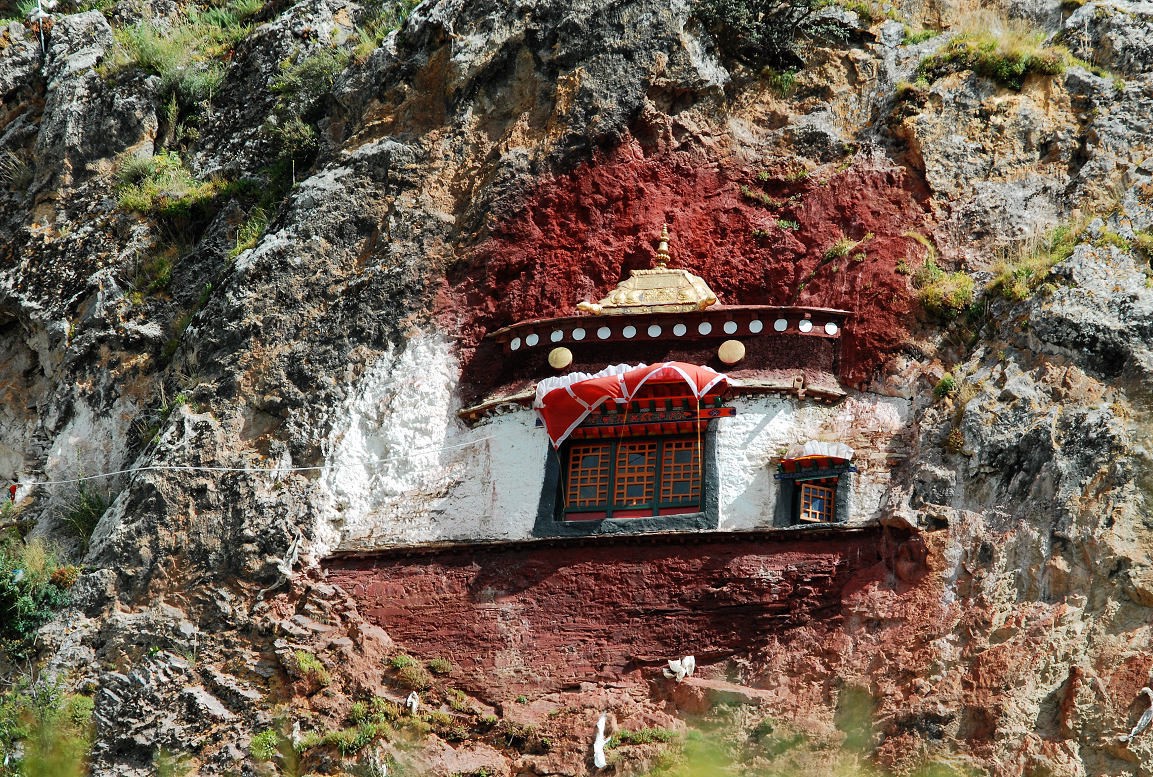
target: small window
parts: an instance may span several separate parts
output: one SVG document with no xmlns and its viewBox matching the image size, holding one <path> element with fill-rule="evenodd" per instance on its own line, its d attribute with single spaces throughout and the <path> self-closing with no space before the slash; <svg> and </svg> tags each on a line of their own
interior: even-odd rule
<svg viewBox="0 0 1153 777">
<path fill-rule="evenodd" d="M 835 488 L 827 486 L 802 482 L 800 508 L 798 519 L 803 522 L 831 522 L 835 520 L 835 503 L 836 493 Z"/>
<path fill-rule="evenodd" d="M 701 455 L 702 439 L 695 436 L 690 438 L 629 438 L 607 441 L 573 441 L 569 445 L 566 457 L 562 493 L 564 499 L 563 512 L 565 520 L 574 521 L 614 518 L 642 518 L 700 512 L 702 487 Z"/>
</svg>

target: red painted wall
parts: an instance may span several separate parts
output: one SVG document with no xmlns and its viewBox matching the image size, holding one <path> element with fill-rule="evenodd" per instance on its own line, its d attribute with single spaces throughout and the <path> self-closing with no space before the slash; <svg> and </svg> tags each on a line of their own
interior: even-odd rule
<svg viewBox="0 0 1153 777">
<path fill-rule="evenodd" d="M 802 179 L 792 167 L 749 169 L 684 151 L 647 155 L 638 142 L 629 141 L 563 175 L 547 177 L 508 213 L 495 213 L 490 236 L 465 255 L 440 296 L 440 314 L 447 327 L 461 335 L 467 374 L 480 374 L 496 365 L 471 365 L 472 348 L 486 332 L 520 320 L 572 314 L 578 301 L 600 299 L 634 268 L 651 267 L 661 222 L 671 225 L 673 262 L 703 277 L 727 304 L 797 304 L 848 309 L 857 312 L 845 339 L 842 374 L 850 384 L 864 381 L 881 360 L 904 342 L 914 298 L 906 276 L 894 272 L 899 261 L 918 265 L 925 250 L 905 232 L 926 230 L 929 219 L 915 182 L 896 169 L 879 169 L 862 162 Z M 826 259 L 826 251 L 843 235 L 858 241 L 871 233 L 858 252 L 863 258 Z M 780 227 L 780 220 L 798 222 L 799 230 Z"/>
<path fill-rule="evenodd" d="M 628 542 L 602 540 L 586 544 L 522 544 L 500 547 L 476 546 L 409 558 L 331 559 L 326 563 L 329 580 L 352 593 L 362 613 L 387 631 L 404 649 L 422 658 L 447 657 L 457 667 L 453 682 L 494 699 L 525 692 L 539 693 L 585 680 L 614 680 L 637 668 L 689 653 L 708 663 L 737 654 L 748 655 L 791 627 L 817 620 L 830 624 L 839 621 L 842 593 L 850 579 L 888 575 L 882 561 L 883 529 L 878 528 L 819 539 L 793 539 L 781 534 L 720 538 L 701 544 L 688 535 Z"/>
</svg>

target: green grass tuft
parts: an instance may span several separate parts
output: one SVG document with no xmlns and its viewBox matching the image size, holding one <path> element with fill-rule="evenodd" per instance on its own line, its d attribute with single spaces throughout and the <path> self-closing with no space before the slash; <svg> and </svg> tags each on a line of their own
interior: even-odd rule
<svg viewBox="0 0 1153 777">
<path fill-rule="evenodd" d="M 940 50 L 922 60 L 918 67 L 918 76 L 931 81 L 952 73 L 970 70 L 1009 88 L 1019 91 L 1026 77 L 1033 75 L 1058 75 L 1074 60 L 1066 47 L 1046 44 L 1044 33 L 1031 29 L 1021 22 L 997 18 L 990 14 L 980 14 L 971 17 L 960 25 L 959 33 Z"/>
<path fill-rule="evenodd" d="M 249 747 L 250 754 L 256 761 L 271 761 L 279 754 L 281 734 L 274 730 L 269 729 L 260 732 L 252 737 Z"/>
<path fill-rule="evenodd" d="M 117 176 L 118 205 L 125 210 L 173 218 L 187 217 L 206 207 L 227 188 L 227 183 L 218 179 L 198 181 L 175 152 L 166 151 L 147 158 L 132 156 L 121 162 Z"/>
<path fill-rule="evenodd" d="M 92 534 L 97 524 L 112 502 L 109 492 L 100 491 L 86 482 L 80 484 L 76 492 L 65 506 L 61 520 L 69 535 L 80 541 L 82 549 L 86 551 Z"/>
<path fill-rule="evenodd" d="M 639 745 L 670 742 L 676 738 L 676 732 L 663 728 L 650 728 L 646 727 L 635 731 L 623 729 L 614 732 L 605 746 L 609 748 L 631 745 Z"/>
<path fill-rule="evenodd" d="M 441 658 L 432 658 L 426 664 L 427 669 L 434 674 L 440 676 L 451 674 L 454 669 L 453 664 L 448 660 Z"/>
<path fill-rule="evenodd" d="M 938 382 L 933 390 L 933 394 L 937 399 L 941 399 L 953 393 L 957 390 L 957 383 L 955 378 L 950 372 L 946 372 Z"/>
<path fill-rule="evenodd" d="M 259 206 L 255 206 L 249 213 L 246 219 L 238 229 L 235 246 L 229 251 L 229 258 L 234 258 L 244 251 L 255 247 L 269 225 L 269 216 L 266 210 Z"/>
<path fill-rule="evenodd" d="M 331 674 L 319 659 L 312 653 L 302 650 L 298 650 L 291 654 L 289 661 L 289 668 L 292 673 L 309 682 L 313 682 L 322 687 L 331 684 Z"/>
<path fill-rule="evenodd" d="M 1063 224 L 1058 226 L 1039 239 L 1028 241 L 1003 254 L 995 270 L 995 276 L 989 285 L 989 289 L 1008 299 L 1019 301 L 1026 299 L 1043 283 L 1055 265 L 1071 256 L 1083 230 L 1083 226 Z"/>
<path fill-rule="evenodd" d="M 927 258 L 923 264 L 913 273 L 914 286 L 919 289 L 919 301 L 926 312 L 941 318 L 949 318 L 972 304 L 975 293 L 975 285 L 972 277 L 963 272 L 948 272 L 939 267 L 932 258 Z"/>
</svg>

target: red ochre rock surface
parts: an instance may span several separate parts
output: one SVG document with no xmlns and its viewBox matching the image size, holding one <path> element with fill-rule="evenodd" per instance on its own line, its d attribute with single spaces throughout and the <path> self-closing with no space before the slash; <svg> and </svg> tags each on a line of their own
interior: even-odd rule
<svg viewBox="0 0 1153 777">
<path fill-rule="evenodd" d="M 361 614 L 387 631 L 400 646 L 421 658 L 448 657 L 457 668 L 453 681 L 490 699 L 562 689 L 584 681 L 614 682 L 641 668 L 651 674 L 669 658 L 693 653 L 701 664 L 752 653 L 790 629 L 812 622 L 835 623 L 841 618 L 842 591 L 851 580 L 888 578 L 881 548 L 892 547 L 878 528 L 811 539 L 716 538 L 700 543 L 680 537 L 621 543 L 473 546 L 410 557 L 335 558 L 326 562 L 328 580 L 354 596 Z"/>
<path fill-rule="evenodd" d="M 493 368 L 491 364 L 472 363 L 473 348 L 487 332 L 516 321 L 573 314 L 578 301 L 600 299 L 633 269 L 651 267 L 661 223 L 668 222 L 672 236 L 672 266 L 682 266 L 703 277 L 726 304 L 792 304 L 849 309 L 857 313 L 846 333 L 841 376 L 852 385 L 864 382 L 884 357 L 905 342 L 914 301 L 907 276 L 895 272 L 899 261 L 914 267 L 924 259 L 925 249 L 907 233 L 926 233 L 929 219 L 918 184 L 901 169 L 858 160 L 847 166 L 821 168 L 807 175 L 787 160 L 760 169 L 709 158 L 699 151 L 665 151 L 648 154 L 638 141 L 628 139 L 611 152 L 601 154 L 565 174 L 545 177 L 508 213 L 494 213 L 491 234 L 458 263 L 439 299 L 441 320 L 460 337 L 465 366 L 464 382 Z M 829 256 L 829 250 L 841 237 L 863 242 L 846 256 Z"/>
</svg>

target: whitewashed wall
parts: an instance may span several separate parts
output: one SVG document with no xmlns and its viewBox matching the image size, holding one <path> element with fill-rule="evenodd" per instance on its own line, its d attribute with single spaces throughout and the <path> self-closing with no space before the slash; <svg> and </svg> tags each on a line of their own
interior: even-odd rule
<svg viewBox="0 0 1153 777">
<path fill-rule="evenodd" d="M 543 485 L 548 439 L 530 409 L 513 411 L 488 419 L 471 430 L 458 420 L 455 382 L 458 369 L 448 343 L 437 334 L 418 334 L 400 352 L 383 359 L 366 374 L 341 411 L 328 445 L 327 470 L 319 485 L 315 504 L 325 518 L 319 532 L 320 551 L 450 541 L 521 539 L 531 537 Z M 907 420 L 911 404 L 906 400 L 858 394 L 832 407 L 786 397 L 755 396 L 734 398 L 735 418 L 719 419 L 717 442 L 720 483 L 720 529 L 735 530 L 771 526 L 777 489 L 772 462 L 791 446 L 812 439 L 839 440 L 857 449 L 860 474 L 854 478 L 852 521 L 875 519 L 889 477 L 882 457 L 867 449 L 897 433 Z"/>
</svg>

